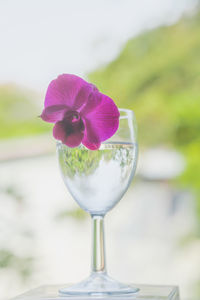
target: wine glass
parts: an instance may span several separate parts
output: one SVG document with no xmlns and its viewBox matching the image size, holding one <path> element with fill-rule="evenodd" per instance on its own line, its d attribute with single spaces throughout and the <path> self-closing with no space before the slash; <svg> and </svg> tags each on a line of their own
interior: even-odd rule
<svg viewBox="0 0 200 300">
<path fill-rule="evenodd" d="M 93 228 L 92 255 L 91 275 L 86 279 L 74 285 L 58 290 L 62 295 L 69 296 L 88 296 L 129 295 L 138 291 L 139 289 L 133 286 L 121 283 L 113 279 L 107 274 L 105 254 L 104 231 L 104 217 L 120 200 L 127 190 L 133 178 L 136 168 L 138 152 L 136 128 L 136 121 L 132 111 L 125 109 L 119 109 L 120 113 L 119 123 L 119 127 L 116 133 L 108 140 L 102 143 L 100 149 L 93 151 L 86 148 L 82 145 L 76 148 L 70 148 L 60 142 L 57 143 L 57 148 L 59 163 L 63 179 L 69 191 L 80 207 L 91 215 Z"/>
</svg>

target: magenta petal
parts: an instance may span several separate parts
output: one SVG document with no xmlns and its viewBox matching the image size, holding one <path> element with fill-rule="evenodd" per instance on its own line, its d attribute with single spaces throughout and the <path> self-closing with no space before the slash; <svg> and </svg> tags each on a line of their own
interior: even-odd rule
<svg viewBox="0 0 200 300">
<path fill-rule="evenodd" d="M 93 86 L 81 78 L 75 75 L 69 74 L 63 74 L 59 76 L 58 77 L 58 78 L 50 82 L 49 87 L 48 87 L 45 99 L 45 107 L 49 106 L 58 105 L 65 105 L 71 108 L 77 109 L 82 106 L 85 102 L 87 102 L 88 97 L 91 92 L 93 88 Z M 77 96 L 77 101 L 76 99 Z"/>
<path fill-rule="evenodd" d="M 54 122 L 61 121 L 63 118 L 65 113 L 68 109 L 68 107 L 64 105 L 53 105 L 55 106 L 50 106 L 45 108 L 42 113 L 41 116 L 41 117 L 44 121 L 49 122 L 56 123 Z"/>
<path fill-rule="evenodd" d="M 97 108 L 97 106 L 99 106 L 102 100 L 102 95 L 97 89 L 93 89 L 95 90 L 89 95 L 87 102 L 83 108 L 81 108 L 81 115 L 84 116 L 88 116 L 86 115 L 90 113 Z"/>
<path fill-rule="evenodd" d="M 100 147 L 101 143 L 100 142 L 98 143 L 92 143 L 86 138 L 88 137 L 84 137 L 82 141 L 82 144 L 86 147 L 91 150 L 98 150 Z"/>
<path fill-rule="evenodd" d="M 95 143 L 104 141 L 114 135 L 114 134 L 117 130 L 119 125 L 119 111 L 112 99 L 105 95 L 101 94 L 101 104 L 92 112 L 87 115 L 86 115 L 84 120 L 87 134 L 87 137 L 90 142 L 91 143 Z"/>
<path fill-rule="evenodd" d="M 78 92 L 73 104 L 73 109 L 78 110 L 79 108 L 80 110 L 83 105 L 87 105 L 88 100 L 90 96 L 93 92 L 93 90 L 96 88 L 91 84 L 86 84 L 88 85 L 83 85 L 83 86 Z"/>
<path fill-rule="evenodd" d="M 77 124 L 72 124 L 64 120 L 56 123 L 53 129 L 53 135 L 56 139 L 61 140 L 63 144 L 67 145 L 69 147 L 75 147 L 79 146 L 84 136 L 84 125 L 81 119 Z"/>
<path fill-rule="evenodd" d="M 67 138 L 66 133 L 62 125 L 62 121 L 58 121 L 60 122 L 57 122 L 53 128 L 53 135 L 55 139 L 62 141 L 62 143 L 65 143 L 65 141 Z"/>
<path fill-rule="evenodd" d="M 89 140 L 88 141 L 88 143 L 92 143 L 96 144 L 100 143 L 100 139 L 98 133 L 93 126 L 93 124 L 90 119 L 84 119 L 85 127 L 86 128 L 85 133 L 85 139 Z"/>
<path fill-rule="evenodd" d="M 92 126 L 93 125 L 89 122 L 91 121 L 86 119 L 84 120 L 86 131 L 85 129 L 85 134 L 83 140 L 82 139 L 82 144 L 91 150 L 95 150 L 99 149 L 99 148 L 101 144 L 100 140 L 98 136 L 95 131 L 96 130 L 91 130 Z"/>
</svg>

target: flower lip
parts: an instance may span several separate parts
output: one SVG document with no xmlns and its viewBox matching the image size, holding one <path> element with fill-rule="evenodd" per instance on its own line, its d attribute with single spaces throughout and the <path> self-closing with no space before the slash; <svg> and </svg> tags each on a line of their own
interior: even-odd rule
<svg viewBox="0 0 200 300">
<path fill-rule="evenodd" d="M 65 118 L 69 121 L 73 123 L 79 122 L 80 120 L 80 116 L 79 112 L 71 110 L 69 111 L 67 111 L 64 116 L 64 118 Z"/>
</svg>

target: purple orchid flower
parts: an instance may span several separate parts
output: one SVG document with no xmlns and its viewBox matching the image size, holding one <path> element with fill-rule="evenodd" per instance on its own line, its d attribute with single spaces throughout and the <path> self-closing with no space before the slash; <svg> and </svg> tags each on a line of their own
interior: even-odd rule
<svg viewBox="0 0 200 300">
<path fill-rule="evenodd" d="M 92 150 L 96 150 L 100 147 L 101 143 L 111 137 L 117 131 L 119 124 L 119 110 L 111 98 L 99 92 L 97 88 L 93 84 L 89 83 L 77 76 L 69 74 L 63 74 L 51 82 L 47 91 L 44 105 L 45 107 L 41 115 L 42 119 L 47 122 L 55 123 L 53 130 L 53 136 L 57 139 L 62 141 L 62 143 L 70 147 L 77 147 L 82 143 L 83 145 Z"/>
</svg>

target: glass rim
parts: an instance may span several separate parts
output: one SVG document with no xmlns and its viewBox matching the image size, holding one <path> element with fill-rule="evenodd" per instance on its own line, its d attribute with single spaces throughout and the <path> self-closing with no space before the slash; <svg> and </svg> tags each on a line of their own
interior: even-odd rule
<svg viewBox="0 0 200 300">
<path fill-rule="evenodd" d="M 131 117 L 132 118 L 136 117 L 135 116 L 134 111 L 133 111 L 129 109 L 119 108 L 119 112 L 122 112 L 126 114 L 121 116 L 120 114 L 119 120 L 120 119 L 126 119 Z"/>
</svg>

